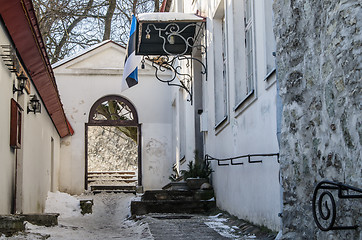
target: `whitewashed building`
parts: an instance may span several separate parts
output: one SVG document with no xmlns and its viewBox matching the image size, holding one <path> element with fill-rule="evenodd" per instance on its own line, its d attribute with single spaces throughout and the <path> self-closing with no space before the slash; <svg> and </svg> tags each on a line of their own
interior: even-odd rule
<svg viewBox="0 0 362 240">
<path fill-rule="evenodd" d="M 277 89 L 274 58 L 275 44 L 273 29 L 272 1 L 217 0 L 213 1 L 170 0 L 164 2 L 162 10 L 167 13 L 142 14 L 138 16 L 142 37 L 139 44 L 139 53 L 143 54 L 148 39 L 155 39 L 155 29 L 166 36 L 158 43 L 161 47 L 163 43 L 165 55 L 176 56 L 166 47 L 179 47 L 182 41 L 180 35 L 189 40 L 183 24 L 199 25 L 201 29 L 196 39 L 188 42 L 189 47 L 195 46 L 190 54 L 195 59 L 190 66 L 179 60 L 172 63 L 179 64 L 182 73 L 190 75 L 192 79 L 186 89 L 171 87 L 172 97 L 171 103 L 173 114 L 173 155 L 175 169 L 179 171 L 187 168 L 187 162 L 194 160 L 194 150 L 198 151 L 200 157 L 207 156 L 213 167 L 212 182 L 218 207 L 238 217 L 277 231 L 280 230 L 281 192 L 279 181 L 279 151 L 277 133 Z M 180 29 L 170 30 L 168 23 L 176 23 Z"/>
<path fill-rule="evenodd" d="M 125 49 L 112 41 L 106 41 L 53 65 L 65 111 L 76 134 L 61 140 L 60 190 L 75 194 L 83 192 L 86 187 L 87 163 L 86 151 L 87 127 L 92 125 L 93 110 L 99 102 L 104 101 L 108 96 L 124 99 L 133 106 L 138 116 L 136 125 L 140 128 L 139 145 L 139 184 L 144 190 L 161 188 L 169 182 L 168 178 L 174 169 L 177 173 L 187 168 L 187 163 L 194 160 L 196 150 L 200 158 L 209 157 L 213 169 L 212 180 L 218 207 L 238 217 L 275 230 L 280 230 L 281 199 L 280 195 L 277 129 L 277 91 L 274 58 L 273 54 L 275 46 L 272 28 L 272 1 L 246 1 L 228 0 L 208 1 L 174 0 L 164 2 L 162 9 L 165 13 L 142 14 L 138 16 L 138 53 L 148 59 L 147 55 L 156 56 L 160 52 L 171 57 L 175 55 L 174 49 L 182 48 L 179 36 L 172 34 L 165 37 L 166 44 L 162 50 L 162 42 L 155 42 L 157 24 L 148 28 L 149 23 L 161 23 L 162 27 L 175 20 L 182 28 L 188 23 L 199 25 L 190 31 L 198 35 L 194 42 L 204 47 L 197 47 L 183 55 L 192 56 L 194 60 L 182 58 L 177 59 L 166 66 L 167 58 L 157 59 L 157 66 L 146 60 L 145 69 L 139 70 L 139 84 L 123 92 L 119 91 L 123 70 Z M 152 41 L 151 45 L 147 45 L 147 40 Z"/>
<path fill-rule="evenodd" d="M 61 144 L 60 190 L 73 194 L 81 194 L 86 187 L 87 163 L 86 135 L 88 126 L 92 126 L 92 112 L 99 104 L 107 99 L 118 99 L 126 102 L 134 108 L 134 115 L 138 115 L 138 120 L 130 125 L 138 128 L 138 145 L 139 149 L 138 156 L 138 185 L 142 186 L 144 190 L 151 189 L 159 189 L 167 183 L 172 170 L 171 146 L 172 108 L 170 102 L 171 95 L 169 87 L 155 80 L 153 67 L 145 60 L 145 69 L 139 69 L 139 83 L 133 87 L 121 92 L 121 83 L 126 49 L 113 41 L 105 41 L 68 58 L 53 64 L 54 71 L 65 111 L 74 130 L 74 135 L 62 139 Z M 161 75 L 168 76 L 167 70 Z"/>
<path fill-rule="evenodd" d="M 58 187 L 60 158 L 60 143 L 62 138 L 71 134 L 71 129 L 67 122 L 59 96 L 53 73 L 48 60 L 31 1 L 27 0 L 22 1 L 18 0 L 10 1 L 0 0 L 0 108 L 1 112 L 0 119 L 0 194 L 0 214 L 21 213 L 43 213 L 48 191 L 56 191 Z"/>
</svg>

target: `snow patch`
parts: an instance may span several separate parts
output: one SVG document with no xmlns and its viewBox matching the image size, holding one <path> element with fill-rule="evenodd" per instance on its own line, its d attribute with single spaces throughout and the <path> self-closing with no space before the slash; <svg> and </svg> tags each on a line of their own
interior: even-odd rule
<svg viewBox="0 0 362 240">
<path fill-rule="evenodd" d="M 142 13 L 137 15 L 138 20 L 141 21 L 161 22 L 181 21 L 188 22 L 186 21 L 195 22 L 199 22 L 204 20 L 205 19 L 201 17 L 191 13 L 186 13 L 166 12 L 160 12 L 158 13 Z"/>
<path fill-rule="evenodd" d="M 236 232 L 234 231 L 236 230 L 223 223 L 224 222 L 228 221 L 227 220 L 226 218 L 222 218 L 219 216 L 223 215 L 220 213 L 214 216 L 209 216 L 209 221 L 206 221 L 205 224 L 209 227 L 213 229 L 221 235 L 228 238 L 235 239 L 240 239 L 239 237 L 232 233 Z"/>
<path fill-rule="evenodd" d="M 130 240 L 147 239 L 152 240 L 153 238 L 149 229 L 148 224 L 146 224 L 128 219 L 130 215 L 130 201 L 134 198 L 134 194 L 109 194 L 103 193 L 95 195 L 90 195 L 72 196 L 68 194 L 59 192 L 51 193 L 49 191 L 46 203 L 46 212 L 53 213 L 61 213 L 58 222 L 58 226 L 51 227 L 37 226 L 26 222 L 26 228 L 25 232 L 16 235 L 9 238 L 0 235 L 0 240 L 18 240 L 16 239 L 27 240 L 43 239 L 56 240 L 72 239 L 81 240 L 96 240 L 117 239 Z M 83 216 L 80 212 L 79 199 L 93 199 L 93 214 L 87 214 Z"/>
<path fill-rule="evenodd" d="M 48 213 L 60 213 L 59 219 L 60 218 L 66 218 L 79 216 L 81 215 L 80 204 L 79 200 L 77 198 L 66 193 L 56 192 L 48 192 L 48 196 L 46 201 L 45 212 Z"/>
</svg>

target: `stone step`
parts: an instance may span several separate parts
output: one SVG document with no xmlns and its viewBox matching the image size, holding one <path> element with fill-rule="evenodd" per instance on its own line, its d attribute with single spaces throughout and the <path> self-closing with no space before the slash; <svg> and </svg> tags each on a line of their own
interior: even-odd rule
<svg viewBox="0 0 362 240">
<path fill-rule="evenodd" d="M 100 179 L 88 179 L 88 183 L 97 182 L 124 182 L 128 183 L 137 182 L 137 179 L 118 179 L 102 178 L 104 179 L 98 178 Z"/>
<path fill-rule="evenodd" d="M 142 196 L 131 201 L 131 211 L 132 215 L 141 215 L 151 213 L 204 213 L 216 207 L 213 190 L 148 190 Z"/>
<path fill-rule="evenodd" d="M 116 174 L 123 175 L 131 175 L 135 176 L 136 174 L 136 172 L 134 171 L 94 171 L 92 172 L 88 172 L 88 176 L 92 175 L 96 175 L 100 174 L 105 175 L 118 175 Z"/>
<path fill-rule="evenodd" d="M 92 191 L 94 194 L 105 193 L 131 193 L 135 194 L 136 192 L 136 190 L 96 190 Z"/>
<path fill-rule="evenodd" d="M 25 225 L 24 221 L 27 221 L 31 223 L 36 225 L 49 227 L 58 225 L 58 219 L 59 213 L 41 213 L 39 214 L 36 213 L 32 214 L 26 214 L 4 215 L 0 215 L 0 237 L 3 233 L 6 236 L 10 236 L 20 231 L 24 231 L 25 229 Z"/>
<path fill-rule="evenodd" d="M 100 174 L 95 174 L 91 175 L 88 175 L 88 179 L 90 178 L 94 179 L 92 178 L 112 178 L 119 179 L 117 178 L 128 179 L 135 178 L 136 180 L 136 176 L 134 175 L 118 175 L 114 174 L 110 175 Z"/>
<path fill-rule="evenodd" d="M 150 190 L 148 191 L 144 191 L 146 192 L 142 195 L 141 199 L 145 201 L 168 200 L 187 200 L 191 201 L 194 200 L 194 196 L 193 192 L 189 191 L 167 190 Z"/>
<path fill-rule="evenodd" d="M 142 195 L 141 200 L 147 201 L 166 200 L 178 200 L 189 201 L 208 200 L 212 198 L 213 198 L 214 194 L 213 190 L 194 190 L 196 191 L 188 190 L 148 190 Z"/>
<path fill-rule="evenodd" d="M 19 231 L 24 231 L 25 229 L 24 219 L 26 219 L 22 216 L 16 215 L 0 215 L 0 236 L 3 234 L 8 237 Z"/>
<path fill-rule="evenodd" d="M 91 191 L 94 193 L 98 193 L 102 192 L 111 193 L 111 192 L 118 193 L 122 192 L 127 193 L 135 193 L 136 191 L 136 186 L 128 185 L 92 185 L 91 187 Z"/>
<path fill-rule="evenodd" d="M 131 215 L 144 215 L 150 213 L 186 213 L 190 214 L 203 213 L 207 212 L 216 207 L 216 203 L 214 200 L 210 201 L 203 201 L 205 200 L 198 201 L 176 200 L 149 200 L 149 201 L 138 199 L 140 200 L 135 200 L 131 201 Z"/>
<path fill-rule="evenodd" d="M 58 213 L 44 213 L 40 214 L 21 214 L 19 215 L 24 217 L 24 220 L 36 225 L 49 227 L 58 225 L 58 218 L 60 214 Z"/>
</svg>

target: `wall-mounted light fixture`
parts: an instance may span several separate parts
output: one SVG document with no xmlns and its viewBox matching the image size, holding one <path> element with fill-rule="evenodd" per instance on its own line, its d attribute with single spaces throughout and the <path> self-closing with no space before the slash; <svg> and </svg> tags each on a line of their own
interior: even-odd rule
<svg viewBox="0 0 362 240">
<path fill-rule="evenodd" d="M 26 84 L 26 83 L 28 79 L 22 72 L 18 77 L 17 75 L 18 83 L 18 88 L 15 87 L 15 83 L 14 81 L 13 88 L 13 93 L 18 92 L 21 94 L 23 94 L 23 89 L 25 88 Z"/>
<path fill-rule="evenodd" d="M 30 101 L 28 103 L 27 109 L 27 113 L 32 112 L 35 114 L 37 113 L 41 113 L 41 104 L 36 95 L 30 95 Z"/>
</svg>

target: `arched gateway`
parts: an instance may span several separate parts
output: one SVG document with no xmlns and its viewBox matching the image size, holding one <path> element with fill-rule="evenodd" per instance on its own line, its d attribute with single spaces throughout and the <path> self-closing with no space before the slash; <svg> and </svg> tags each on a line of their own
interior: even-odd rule
<svg viewBox="0 0 362 240">
<path fill-rule="evenodd" d="M 91 108 L 89 116 L 88 122 L 85 127 L 85 154 L 86 158 L 85 167 L 85 189 L 88 189 L 89 179 L 88 181 L 89 149 L 89 127 L 115 127 L 116 131 L 120 131 L 123 135 L 137 143 L 137 164 L 138 178 L 137 185 L 142 187 L 142 177 L 141 144 L 141 126 L 139 123 L 137 112 L 135 108 L 132 103 L 128 100 L 120 96 L 114 95 L 110 95 L 103 97 L 96 101 Z M 120 149 L 118 154 L 122 154 Z"/>
</svg>

